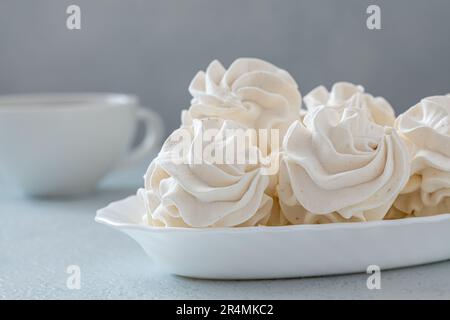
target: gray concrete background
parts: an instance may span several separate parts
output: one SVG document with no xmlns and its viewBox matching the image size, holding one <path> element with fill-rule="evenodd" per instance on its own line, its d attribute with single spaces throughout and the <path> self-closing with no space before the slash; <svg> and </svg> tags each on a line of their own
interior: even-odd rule
<svg viewBox="0 0 450 320">
<path fill-rule="evenodd" d="M 387 1 L 345 0 L 281 0 L 167 0 L 163 1 L 115 0 L 44 0 L 38 1 L 0 0 L 0 94 L 58 91 L 112 91 L 138 94 L 144 104 L 156 110 L 163 116 L 168 131 L 178 126 L 180 110 L 188 106 L 190 98 L 187 88 L 191 79 L 199 69 L 204 69 L 211 60 L 217 58 L 226 66 L 239 56 L 260 57 L 290 71 L 299 83 L 303 95 L 319 84 L 331 85 L 335 81 L 346 80 L 362 84 L 372 93 L 385 96 L 400 113 L 424 96 L 450 92 L 450 18 L 450 0 L 403 0 Z M 79 32 L 66 30 L 66 7 L 70 4 L 80 5 L 82 12 L 82 28 Z M 377 4 L 381 6 L 382 31 L 371 31 L 366 28 L 366 9 L 369 4 Z"/>
</svg>

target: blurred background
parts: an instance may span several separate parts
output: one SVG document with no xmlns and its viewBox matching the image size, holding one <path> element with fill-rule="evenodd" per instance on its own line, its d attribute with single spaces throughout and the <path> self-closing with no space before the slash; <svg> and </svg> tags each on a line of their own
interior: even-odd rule
<svg viewBox="0 0 450 320">
<path fill-rule="evenodd" d="M 226 0 L 167 0 L 161 1 L 121 0 L 42 0 L 38 1 L 0 0 L 0 94 L 58 91 L 105 91 L 137 94 L 144 105 L 152 108 L 161 114 L 165 122 L 166 134 L 180 124 L 180 110 L 189 106 L 190 96 L 187 89 L 192 78 L 198 70 L 205 69 L 211 60 L 218 59 L 227 67 L 236 57 L 259 57 L 290 71 L 299 84 L 303 96 L 320 83 L 329 87 L 334 81 L 345 80 L 363 85 L 371 94 L 385 96 L 400 113 L 424 96 L 450 92 L 450 18 L 450 0 L 414 0 L 376 1 L 354 0 Z M 366 26 L 366 9 L 371 3 L 381 6 L 382 30 L 368 30 Z M 67 30 L 66 25 L 66 7 L 72 4 L 81 6 L 81 30 Z"/>
</svg>

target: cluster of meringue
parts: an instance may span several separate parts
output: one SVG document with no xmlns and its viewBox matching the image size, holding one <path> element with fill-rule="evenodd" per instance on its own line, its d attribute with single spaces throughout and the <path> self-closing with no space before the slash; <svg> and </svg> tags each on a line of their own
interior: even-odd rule
<svg viewBox="0 0 450 320">
<path fill-rule="evenodd" d="M 396 118 L 392 107 L 383 97 L 375 97 L 365 92 L 363 87 L 344 82 L 334 84 L 330 91 L 320 85 L 303 98 L 306 108 L 302 109 L 302 97 L 296 82 L 288 72 L 260 59 L 241 58 L 234 61 L 227 70 L 217 61 L 213 61 L 204 72 L 200 71 L 192 80 L 189 90 L 193 98 L 190 107 L 182 112 L 182 126 L 167 139 L 158 155 L 151 164 L 145 176 L 145 187 L 138 191 L 146 206 L 146 222 L 152 226 L 173 227 L 223 227 L 268 226 L 380 220 L 450 213 L 450 96 L 427 97 Z M 220 133 L 230 129 L 279 129 L 281 147 L 262 152 L 258 141 L 248 144 L 249 151 L 256 151 L 272 160 L 255 163 L 243 163 L 220 164 L 209 161 L 174 163 L 173 153 L 180 148 L 172 137 L 179 134 L 181 129 L 191 137 L 192 146 L 188 148 L 188 155 L 194 158 L 194 144 L 204 130 L 213 127 Z M 277 172 L 267 175 L 266 167 L 274 158 L 278 161 Z M 224 148 L 235 141 L 228 136 L 219 143 Z"/>
</svg>

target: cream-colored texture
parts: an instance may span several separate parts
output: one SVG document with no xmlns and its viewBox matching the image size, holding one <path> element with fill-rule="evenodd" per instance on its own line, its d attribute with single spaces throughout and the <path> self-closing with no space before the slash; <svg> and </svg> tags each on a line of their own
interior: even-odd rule
<svg viewBox="0 0 450 320">
<path fill-rule="evenodd" d="M 236 164 L 227 164 L 215 163 L 211 161 L 195 161 L 199 154 L 195 146 L 202 137 L 202 133 L 209 129 L 216 129 L 218 137 L 224 138 L 216 144 L 226 149 L 234 142 L 234 138 L 226 138 L 225 130 L 242 129 L 242 126 L 233 121 L 218 119 L 194 119 L 192 125 L 178 129 L 167 139 L 159 155 L 151 164 L 145 176 L 145 188 L 140 190 L 139 194 L 144 197 L 148 213 L 147 218 L 149 224 L 157 226 L 198 227 L 225 227 L 286 224 L 280 215 L 280 210 L 270 194 L 271 177 L 263 174 L 263 169 L 259 163 L 253 164 Z M 178 163 L 174 161 L 180 142 L 176 136 L 181 133 L 186 134 L 193 139 L 188 146 L 187 159 L 186 163 Z M 258 147 L 249 143 L 247 151 Z M 199 153 L 203 154 L 204 148 Z"/>
<path fill-rule="evenodd" d="M 426 98 L 396 119 L 392 106 L 382 97 L 375 97 L 365 91 L 362 86 L 346 82 L 336 82 L 329 91 L 323 86 L 316 87 L 304 97 L 306 109 L 301 108 L 302 98 L 297 83 L 288 72 L 260 59 L 241 58 L 236 60 L 226 69 L 216 60 L 194 77 L 189 88 L 192 98 L 190 107 L 182 112 L 182 125 L 171 137 L 184 130 L 193 139 L 188 154 L 190 161 L 196 158 L 194 142 L 199 139 L 203 130 L 213 128 L 223 132 L 228 129 L 269 129 L 279 129 L 278 146 L 270 136 L 269 141 L 256 137 L 245 152 L 255 150 L 265 160 L 254 164 L 221 164 L 213 161 L 174 163 L 172 158 L 180 144 L 168 138 L 156 160 L 152 162 L 145 176 L 145 187 L 138 192 L 146 201 L 148 223 L 157 226 L 212 227 L 328 223 L 390 219 L 450 212 L 450 95 Z M 278 173 L 267 176 L 267 168 L 277 164 L 281 154 Z M 224 148 L 238 138 L 229 137 L 218 144 Z"/>
<path fill-rule="evenodd" d="M 380 220 L 384 218 L 394 200 L 409 178 L 409 159 L 406 147 L 394 129 L 381 126 L 372 121 L 368 110 L 350 106 L 341 110 L 333 107 L 318 107 L 308 113 L 302 122 L 298 121 L 292 124 L 285 137 L 283 145 L 284 153 L 280 169 L 278 193 L 282 210 L 289 221 L 293 224 Z"/>
<path fill-rule="evenodd" d="M 199 119 L 211 117 L 232 120 L 248 128 L 261 129 L 270 129 L 274 128 L 281 129 L 282 136 L 289 125 L 300 117 L 301 95 L 296 82 L 288 72 L 260 59 L 248 58 L 239 58 L 232 63 L 228 69 L 224 68 L 218 60 L 211 62 L 206 71 L 199 71 L 190 84 L 189 91 L 193 97 L 190 108 L 182 113 L 182 125 L 189 125 L 193 119 Z"/>
<path fill-rule="evenodd" d="M 396 127 L 408 145 L 412 160 L 411 169 L 411 176 L 408 183 L 395 202 L 390 214 L 395 218 L 399 218 L 411 215 L 416 216 L 425 216 L 450 212 L 450 96 L 434 96 L 426 98 L 398 117 L 396 121 Z"/>
<path fill-rule="evenodd" d="M 365 92 L 364 87 L 360 85 L 355 85 L 348 82 L 337 82 L 332 87 L 330 92 L 323 86 L 319 86 L 314 89 L 304 97 L 305 104 L 308 110 L 311 111 L 323 105 L 335 108 L 341 111 L 349 104 L 350 100 L 357 101 L 358 105 L 353 103 L 354 107 L 362 108 L 367 110 L 371 119 L 378 124 L 385 126 L 393 126 L 395 119 L 395 114 L 391 105 L 382 97 L 374 97 L 370 94 Z M 358 96 L 358 99 L 354 99 Z"/>
</svg>

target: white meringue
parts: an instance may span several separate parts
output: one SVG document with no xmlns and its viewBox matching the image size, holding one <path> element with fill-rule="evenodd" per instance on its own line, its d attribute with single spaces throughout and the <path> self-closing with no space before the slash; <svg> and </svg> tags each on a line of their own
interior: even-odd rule
<svg viewBox="0 0 450 320">
<path fill-rule="evenodd" d="M 209 65 L 205 72 L 199 71 L 190 84 L 189 90 L 193 98 L 189 110 L 184 110 L 182 116 L 182 125 L 189 125 L 193 119 L 199 119 L 213 117 L 232 120 L 248 128 L 263 129 L 281 129 L 282 136 L 291 123 L 300 118 L 301 96 L 297 84 L 289 73 L 263 60 L 251 58 L 239 58 L 233 62 L 227 71 L 216 59 Z"/>
<path fill-rule="evenodd" d="M 367 109 L 372 120 L 376 123 L 385 126 L 393 126 L 395 119 L 395 113 L 391 105 L 382 97 L 374 97 L 370 94 L 364 92 L 364 87 L 360 85 L 355 85 L 348 82 L 337 82 L 332 86 L 331 93 L 323 86 L 319 86 L 314 89 L 304 97 L 305 104 L 308 110 L 311 111 L 322 105 L 336 108 L 342 111 L 348 104 L 350 100 L 355 98 L 355 95 L 360 95 L 359 104 L 352 106 Z"/>
<path fill-rule="evenodd" d="M 223 227 L 248 226 L 287 223 L 280 215 L 280 210 L 273 203 L 273 199 L 268 193 L 271 181 L 270 177 L 263 174 L 263 169 L 260 164 L 214 163 L 208 160 L 197 162 L 199 148 L 195 147 L 205 130 L 213 128 L 217 130 L 215 137 L 219 146 L 225 149 L 234 143 L 234 136 L 225 136 L 226 130 L 242 129 L 242 126 L 233 121 L 218 119 L 193 119 L 192 126 L 185 126 L 175 131 L 166 141 L 159 155 L 151 164 L 145 176 L 145 188 L 139 192 L 143 197 L 147 207 L 148 219 L 149 224 L 157 226 L 210 227 Z M 181 142 L 177 142 L 178 137 L 187 133 L 192 140 L 187 149 L 187 163 L 174 163 Z M 246 151 L 258 151 L 254 144 L 248 144 Z M 204 154 L 206 148 L 202 147 L 199 154 Z"/>
<path fill-rule="evenodd" d="M 325 222 L 382 220 L 396 197 L 409 178 L 409 159 L 406 146 L 393 128 L 380 126 L 372 121 L 366 109 L 346 107 L 341 110 L 333 107 L 322 106 L 314 109 L 307 114 L 303 122 L 297 121 L 292 124 L 285 137 L 283 144 L 284 154 L 280 169 L 278 192 L 281 207 L 286 218 L 293 224 Z"/>
<path fill-rule="evenodd" d="M 411 171 L 411 176 L 407 184 L 394 204 L 393 214 L 398 217 L 411 215 L 418 216 L 424 216 L 443 213 L 450 213 L 450 96 L 434 96 L 423 99 L 397 118 L 395 125 L 409 146 L 409 150 L 412 158 Z"/>
</svg>

